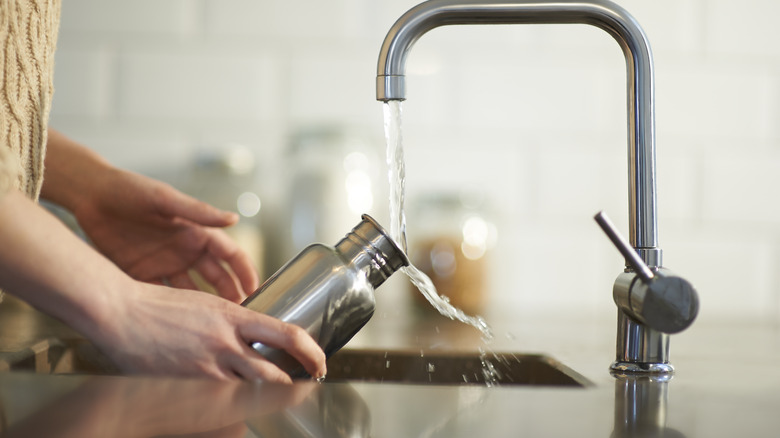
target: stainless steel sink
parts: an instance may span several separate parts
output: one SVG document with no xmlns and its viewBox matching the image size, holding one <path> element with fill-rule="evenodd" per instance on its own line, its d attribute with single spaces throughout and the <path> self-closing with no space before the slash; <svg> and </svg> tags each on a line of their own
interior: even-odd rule
<svg viewBox="0 0 780 438">
<path fill-rule="evenodd" d="M 586 378 L 552 358 L 539 354 L 501 353 L 488 352 L 484 357 L 478 352 L 444 352 L 440 350 L 425 351 L 405 349 L 385 350 L 353 349 L 345 348 L 329 358 L 327 382 L 356 381 L 436 385 L 531 385 L 586 386 L 592 385 Z M 121 374 L 110 361 L 90 343 L 61 323 L 38 312 L 11 297 L 6 297 L 0 308 L 0 371 L 16 370 L 60 374 Z M 462 324 L 456 324 L 444 330 L 461 340 L 464 334 L 457 331 Z M 445 344 L 456 342 L 451 339 L 440 339 Z M 447 322 L 435 321 L 437 329 Z M 416 328 L 425 331 L 425 327 Z"/>
<path fill-rule="evenodd" d="M 592 385 L 585 377 L 552 358 L 539 354 L 459 352 L 398 351 L 343 349 L 328 359 L 327 382 L 357 381 L 430 385 L 533 385 L 581 387 Z M 0 363 L 6 369 L 33 371 L 41 373 L 68 374 L 120 374 L 107 358 L 85 340 L 63 340 L 52 338 L 37 343 L 30 348 L 14 353 L 0 353 Z"/>
<path fill-rule="evenodd" d="M 592 383 L 570 368 L 547 356 L 538 354 L 461 352 L 392 351 L 376 350 L 359 350 L 343 349 L 331 357 L 327 362 L 328 368 L 327 381 L 353 381 L 437 385 L 513 385 L 588 386 Z"/>
</svg>

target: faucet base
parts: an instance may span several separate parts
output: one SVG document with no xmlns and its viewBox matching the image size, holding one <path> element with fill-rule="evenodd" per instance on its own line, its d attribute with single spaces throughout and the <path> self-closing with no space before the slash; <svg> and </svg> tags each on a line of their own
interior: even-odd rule
<svg viewBox="0 0 780 438">
<path fill-rule="evenodd" d="M 650 363 L 632 362 L 614 361 L 610 367 L 610 372 L 612 375 L 639 374 L 670 375 L 674 373 L 674 367 L 668 363 Z"/>
<path fill-rule="evenodd" d="M 634 320 L 618 308 L 618 321 L 616 359 L 610 368 L 612 373 L 639 374 L 651 374 L 656 375 L 673 373 L 674 369 L 669 360 L 669 335 L 653 329 Z M 636 274 L 621 274 L 622 279 Z M 622 283 L 618 280 L 615 287 Z"/>
</svg>

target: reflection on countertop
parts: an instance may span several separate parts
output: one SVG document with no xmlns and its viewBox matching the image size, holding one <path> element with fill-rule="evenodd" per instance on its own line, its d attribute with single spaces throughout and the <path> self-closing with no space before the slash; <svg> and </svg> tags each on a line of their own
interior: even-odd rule
<svg viewBox="0 0 780 438">
<path fill-rule="evenodd" d="M 285 410 L 299 406 L 315 392 L 340 402 L 341 387 L 325 388 L 309 382 L 295 385 L 275 385 L 188 379 L 168 379 L 83 376 L 60 376 L 18 373 L 0 374 L 0 391 L 6 424 L 1 436 L 14 437 L 98 437 L 147 437 L 167 435 L 207 434 L 204 436 L 246 436 L 247 425 L 265 424 L 263 419 Z"/>
<path fill-rule="evenodd" d="M 672 357 L 678 373 L 671 379 L 612 377 L 607 370 L 614 353 L 614 320 L 577 321 L 570 319 L 530 318 L 493 325 L 497 338 L 487 345 L 470 329 L 442 318 L 402 319 L 378 314 L 349 348 L 424 349 L 431 351 L 473 351 L 480 348 L 551 355 L 594 383 L 584 389 L 549 386 L 500 386 L 424 385 L 353 382 L 299 382 L 288 387 L 252 382 L 220 382 L 189 379 L 58 374 L 57 359 L 36 373 L 14 370 L 0 373 L 0 436 L 138 436 L 181 435 L 255 437 L 474 437 L 546 436 L 611 437 L 691 437 L 775 436 L 780 428 L 780 368 L 773 365 L 780 359 L 780 332 L 775 326 L 698 324 L 676 339 Z M 34 321 L 33 314 L 8 316 L 9 302 L 0 305 L 0 329 L 8 329 L 0 337 L 0 352 L 8 357 L 11 349 L 48 342 L 70 344 L 79 337 L 55 321 L 43 319 L 25 328 L 18 321 Z"/>
<path fill-rule="evenodd" d="M 68 375 L 64 376 L 12 372 L 0 374 L 0 398 L 3 422 L 0 435 L 11 437 L 53 436 L 64 437 L 143 437 L 164 436 L 307 437 L 499 437 L 522 436 L 545 437 L 690 437 L 775 436 L 780 422 L 776 414 L 780 402 L 777 395 L 766 391 L 738 394 L 720 390 L 716 381 L 708 388 L 687 385 L 683 382 L 643 380 L 637 381 L 616 379 L 613 384 L 589 389 L 573 389 L 436 386 L 356 383 L 323 383 L 301 382 L 287 386 L 247 382 L 223 382 L 186 379 Z"/>
</svg>

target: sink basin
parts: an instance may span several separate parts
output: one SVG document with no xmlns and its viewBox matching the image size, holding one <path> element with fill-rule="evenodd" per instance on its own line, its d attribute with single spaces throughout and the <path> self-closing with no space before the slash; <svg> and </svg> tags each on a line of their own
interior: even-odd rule
<svg viewBox="0 0 780 438">
<path fill-rule="evenodd" d="M 489 352 L 483 357 L 477 352 L 444 352 L 440 350 L 425 351 L 404 349 L 391 351 L 346 348 L 329 357 L 327 381 L 357 381 L 436 385 L 532 385 L 585 386 L 592 385 L 586 378 L 552 358 L 539 354 L 499 353 Z M 110 361 L 90 343 L 58 321 L 41 314 L 18 301 L 6 297 L 0 308 L 0 343 L 0 371 L 14 370 L 61 374 L 121 374 Z M 464 335 L 456 330 L 463 325 L 455 325 L 448 332 L 460 339 Z M 437 328 L 443 323 L 436 321 Z"/>
<path fill-rule="evenodd" d="M 432 385 L 534 385 L 582 387 L 592 385 L 586 378 L 556 360 L 541 354 L 500 353 L 492 352 L 483 355 L 478 352 L 440 352 L 343 349 L 328 359 L 327 382 L 356 381 Z M 0 353 L 0 368 L 60 374 L 120 374 L 112 364 L 88 342 L 81 340 L 63 340 L 52 338 L 40 342 L 23 351 L 12 353 Z"/>
<path fill-rule="evenodd" d="M 538 354 L 500 353 L 490 352 L 484 355 L 478 352 L 444 352 L 361 350 L 343 349 L 329 358 L 327 364 L 328 368 L 327 381 L 357 381 L 432 385 L 524 385 L 577 386 L 582 387 L 592 385 L 587 379 L 559 362 L 547 356 Z"/>
</svg>

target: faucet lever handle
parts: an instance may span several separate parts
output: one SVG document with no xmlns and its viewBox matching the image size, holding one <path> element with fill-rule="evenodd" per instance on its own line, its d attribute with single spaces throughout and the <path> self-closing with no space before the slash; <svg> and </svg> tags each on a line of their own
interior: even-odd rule
<svg viewBox="0 0 780 438">
<path fill-rule="evenodd" d="M 613 290 L 613 297 L 617 306 L 632 318 L 649 327 L 667 334 L 676 333 L 690 326 L 698 314 L 699 306 L 698 294 L 690 283 L 681 277 L 662 272 L 654 273 L 641 258 L 634 249 L 617 231 L 615 227 L 602 210 L 594 218 L 622 254 L 642 281 L 617 282 Z"/>
<path fill-rule="evenodd" d="M 636 251 L 617 230 L 617 229 L 608 217 L 604 211 L 599 211 L 594 217 L 595 220 L 624 257 L 630 266 L 645 283 L 651 282 L 655 275 L 649 267 L 641 258 Z"/>
</svg>

